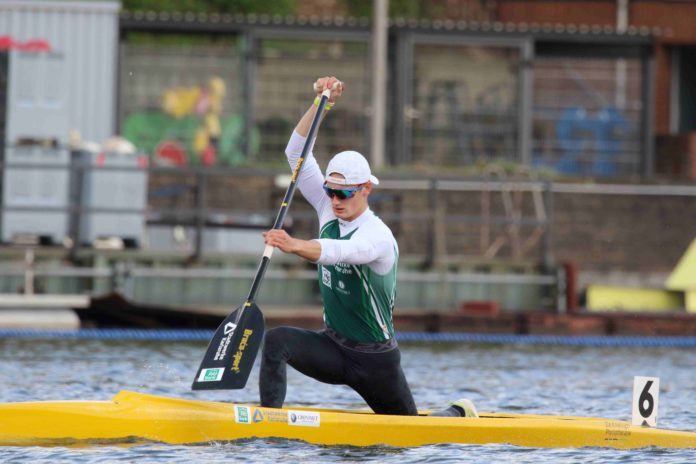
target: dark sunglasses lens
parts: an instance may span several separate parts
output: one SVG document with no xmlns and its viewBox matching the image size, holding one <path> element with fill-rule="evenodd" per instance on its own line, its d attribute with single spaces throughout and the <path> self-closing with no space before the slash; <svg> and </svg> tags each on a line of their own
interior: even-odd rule
<svg viewBox="0 0 696 464">
<path fill-rule="evenodd" d="M 342 200 L 352 197 L 353 192 L 340 189 L 333 189 L 332 191 L 336 196 L 338 198 Z"/>
<path fill-rule="evenodd" d="M 329 198 L 333 198 L 335 196 L 340 199 L 343 200 L 350 197 L 350 193 L 347 194 L 344 190 L 338 189 L 333 189 L 325 186 L 324 189 L 326 193 Z"/>
<path fill-rule="evenodd" d="M 323 188 L 329 198 L 333 198 L 335 195 L 339 200 L 343 200 L 354 197 L 356 191 L 362 188 L 350 189 L 334 189 L 324 185 Z"/>
</svg>

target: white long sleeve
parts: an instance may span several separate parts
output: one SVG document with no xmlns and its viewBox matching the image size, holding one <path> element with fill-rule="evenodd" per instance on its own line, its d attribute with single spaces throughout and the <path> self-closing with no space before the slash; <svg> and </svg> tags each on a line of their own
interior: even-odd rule
<svg viewBox="0 0 696 464">
<path fill-rule="evenodd" d="M 353 221 L 338 220 L 341 238 L 354 231 L 349 239 L 317 239 L 321 246 L 321 255 L 317 263 L 328 265 L 342 263 L 359 265 L 366 264 L 374 271 L 379 274 L 384 274 L 390 271 L 398 255 L 398 245 L 391 231 L 371 210 L 367 210 Z"/>
<path fill-rule="evenodd" d="M 323 191 L 324 177 L 320 168 L 312 152 L 313 144 L 309 150 L 297 181 L 299 189 L 305 198 L 317 212 L 321 223 L 326 222 L 332 215 L 331 204 L 330 200 Z M 286 148 L 286 154 L 291 170 L 294 170 L 302 152 L 306 139 L 294 130 Z"/>
</svg>

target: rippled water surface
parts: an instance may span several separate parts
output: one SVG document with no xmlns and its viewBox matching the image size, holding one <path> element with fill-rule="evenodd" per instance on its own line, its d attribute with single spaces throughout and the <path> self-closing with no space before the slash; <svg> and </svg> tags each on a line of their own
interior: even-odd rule
<svg viewBox="0 0 696 464">
<path fill-rule="evenodd" d="M 696 430 L 696 350 L 672 348 L 593 348 L 508 345 L 438 344 L 402 344 L 402 362 L 419 408 L 440 409 L 451 400 L 463 397 L 472 398 L 480 411 L 592 416 L 629 420 L 633 375 L 660 376 L 659 424 L 661 428 Z M 107 399 L 122 389 L 179 397 L 254 403 L 258 401 L 257 367 L 253 372 L 246 389 L 239 391 L 191 392 L 190 383 L 205 349 L 205 343 L 19 339 L 0 339 L 0 402 L 66 399 Z M 0 447 L 0 461 L 91 462 L 234 462 L 242 460 L 257 462 L 454 462 L 579 463 L 646 462 L 677 463 L 696 462 L 696 450 L 529 449 L 505 445 L 443 445 L 404 449 L 380 447 L 364 448 L 319 446 L 281 440 L 251 440 L 243 442 L 200 446 L 177 446 L 154 444 L 129 447 L 108 446 L 75 449 Z M 359 396 L 346 387 L 323 385 L 289 370 L 288 403 L 342 408 L 365 407 Z"/>
</svg>

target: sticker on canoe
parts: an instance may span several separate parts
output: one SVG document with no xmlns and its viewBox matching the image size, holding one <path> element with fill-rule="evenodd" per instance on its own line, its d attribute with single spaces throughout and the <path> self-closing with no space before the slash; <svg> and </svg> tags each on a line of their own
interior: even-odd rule
<svg viewBox="0 0 696 464">
<path fill-rule="evenodd" d="M 289 423 L 289 421 L 287 412 L 283 411 L 265 410 L 264 415 L 264 419 L 269 422 Z"/>
<path fill-rule="evenodd" d="M 295 411 L 289 410 L 287 416 L 288 424 L 295 426 L 301 426 L 320 427 L 320 413 L 316 412 L 300 411 Z"/>
<path fill-rule="evenodd" d="M 199 382 L 206 382 L 219 381 L 223 378 L 224 368 L 205 368 L 207 369 L 202 369 L 197 380 Z"/>
<path fill-rule="evenodd" d="M 235 420 L 236 422 L 242 424 L 251 424 L 251 417 L 250 408 L 245 406 L 234 406 Z"/>
<path fill-rule="evenodd" d="M 605 420 L 605 436 L 604 440 L 608 442 L 616 442 L 625 441 L 631 438 L 630 424 L 621 421 Z"/>
</svg>

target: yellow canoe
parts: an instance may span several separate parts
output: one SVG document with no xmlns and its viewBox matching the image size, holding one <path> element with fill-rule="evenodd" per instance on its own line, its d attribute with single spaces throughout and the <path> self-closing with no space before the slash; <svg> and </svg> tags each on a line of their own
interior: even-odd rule
<svg viewBox="0 0 696 464">
<path fill-rule="evenodd" d="M 24 446 L 156 442 L 175 444 L 207 443 L 242 439 L 275 437 L 325 445 L 350 445 L 357 446 L 384 445 L 403 447 L 448 443 L 475 444 L 508 444 L 531 447 L 588 447 L 636 448 L 654 446 L 669 448 L 696 448 L 696 433 L 633 426 L 623 421 L 594 418 L 509 414 L 480 413 L 480 418 L 459 418 L 418 416 L 412 417 L 377 415 L 367 412 L 298 408 L 277 409 L 227 403 L 179 399 L 122 391 L 110 401 L 50 401 L 0 404 L 0 445 Z"/>
</svg>

